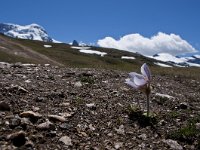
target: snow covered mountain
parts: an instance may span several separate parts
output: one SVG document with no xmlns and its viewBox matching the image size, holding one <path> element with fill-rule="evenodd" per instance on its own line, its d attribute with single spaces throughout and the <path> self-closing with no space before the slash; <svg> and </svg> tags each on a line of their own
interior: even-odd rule
<svg viewBox="0 0 200 150">
<path fill-rule="evenodd" d="M 0 23 L 0 33 L 1 33 L 5 35 L 15 38 L 28 39 L 33 40 L 37 40 L 47 42 L 57 42 L 51 38 L 47 33 L 44 28 L 37 24 L 32 24 L 23 26 L 15 24 L 5 23 Z"/>
<path fill-rule="evenodd" d="M 161 53 L 151 56 L 148 57 L 161 61 L 169 63 L 173 66 L 186 67 L 192 66 L 199 67 L 200 67 L 200 55 L 196 55 L 188 57 L 177 57 L 172 55 L 168 53 Z"/>
<path fill-rule="evenodd" d="M 199 64 L 200 64 L 200 55 L 193 55 L 193 56 L 189 58 L 191 59 L 188 59 L 188 62 Z"/>
</svg>

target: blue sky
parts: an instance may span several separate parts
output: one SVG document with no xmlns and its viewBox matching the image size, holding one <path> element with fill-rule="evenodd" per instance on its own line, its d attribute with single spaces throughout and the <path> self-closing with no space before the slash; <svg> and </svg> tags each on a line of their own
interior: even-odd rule
<svg viewBox="0 0 200 150">
<path fill-rule="evenodd" d="M 108 36 L 111 37 L 117 41 L 123 36 L 137 33 L 145 38 L 150 38 L 156 35 L 160 32 L 170 35 L 172 33 L 179 36 L 190 44 L 196 50 L 200 50 L 200 8 L 200 0 L 124 0 L 17 0 L 5 0 L 1 1 L 0 18 L 0 22 L 5 23 L 13 23 L 23 25 L 34 23 L 37 23 L 45 28 L 50 36 L 57 40 L 64 42 L 70 42 L 75 39 L 78 41 L 82 41 L 86 43 L 97 43 L 99 39 L 103 39 Z"/>
</svg>

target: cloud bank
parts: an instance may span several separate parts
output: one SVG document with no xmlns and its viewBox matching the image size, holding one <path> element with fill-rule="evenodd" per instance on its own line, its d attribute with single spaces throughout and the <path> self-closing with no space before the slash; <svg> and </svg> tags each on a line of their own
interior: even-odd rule
<svg viewBox="0 0 200 150">
<path fill-rule="evenodd" d="M 185 40 L 182 39 L 179 35 L 173 34 L 168 34 L 160 32 L 157 35 L 153 36 L 150 38 L 145 37 L 137 33 L 136 34 L 132 34 L 126 35 L 117 40 L 111 37 L 105 37 L 104 39 L 98 40 L 97 44 L 102 47 L 113 48 L 124 50 L 132 52 L 136 52 L 140 53 L 144 55 L 148 55 L 150 56 L 159 53 L 163 53 L 163 52 L 172 54 L 173 55 L 179 55 L 185 53 L 192 53 L 197 52 L 197 50 Z"/>
</svg>

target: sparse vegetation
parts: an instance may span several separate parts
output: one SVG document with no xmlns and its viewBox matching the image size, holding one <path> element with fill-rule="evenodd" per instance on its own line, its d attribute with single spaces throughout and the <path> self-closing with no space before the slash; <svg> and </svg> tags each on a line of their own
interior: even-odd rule
<svg viewBox="0 0 200 150">
<path fill-rule="evenodd" d="M 127 109 L 127 113 L 129 117 L 130 120 L 134 122 L 137 122 L 138 123 L 140 127 L 145 127 L 150 126 L 154 128 L 154 127 L 157 123 L 158 122 L 156 117 L 153 115 L 148 116 L 143 113 L 138 107 L 133 105 L 129 105 Z"/>
<path fill-rule="evenodd" d="M 168 133 L 167 138 L 168 138 L 180 141 L 180 142 L 184 142 L 189 144 L 193 144 L 195 140 L 198 144 L 198 140 L 200 137 L 200 129 L 197 129 L 195 124 L 200 121 L 200 118 L 193 118 L 188 121 L 186 125 L 174 131 L 170 131 L 172 132 Z"/>
<path fill-rule="evenodd" d="M 82 76 L 80 80 L 81 80 L 81 82 L 85 83 L 94 84 L 95 82 L 95 81 L 92 77 L 88 77 Z"/>
<path fill-rule="evenodd" d="M 176 118 L 181 115 L 180 114 L 178 111 L 177 111 L 172 111 L 168 113 L 169 117 L 172 118 Z"/>
</svg>

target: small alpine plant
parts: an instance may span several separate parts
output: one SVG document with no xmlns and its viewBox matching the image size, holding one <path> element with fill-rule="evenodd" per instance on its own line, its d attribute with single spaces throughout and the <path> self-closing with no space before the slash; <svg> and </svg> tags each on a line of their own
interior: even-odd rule
<svg viewBox="0 0 200 150">
<path fill-rule="evenodd" d="M 139 90 L 146 94 L 147 102 L 147 117 L 149 117 L 149 101 L 151 90 L 150 86 L 151 78 L 151 73 L 149 68 L 145 62 L 141 67 L 141 73 L 143 74 L 139 74 L 135 72 L 133 72 L 129 73 L 129 78 L 126 79 L 125 83 L 132 87 L 133 88 L 137 90 Z"/>
</svg>

